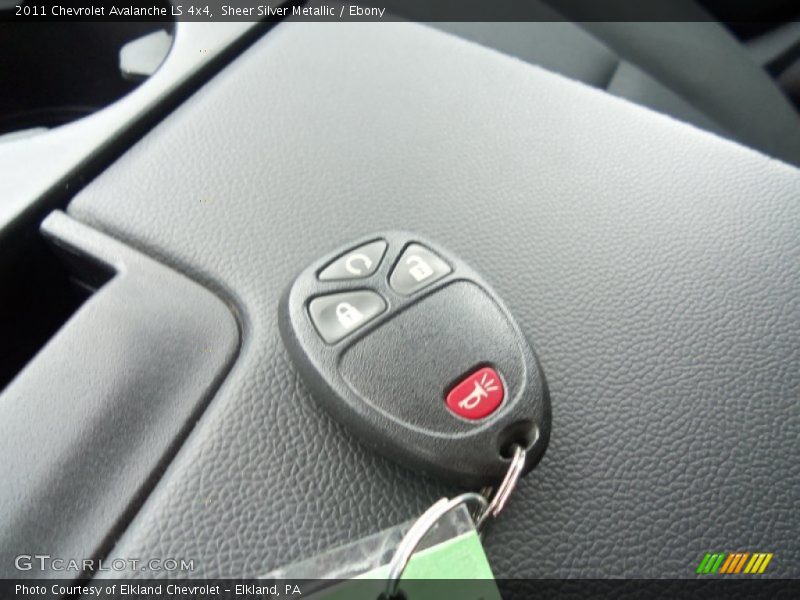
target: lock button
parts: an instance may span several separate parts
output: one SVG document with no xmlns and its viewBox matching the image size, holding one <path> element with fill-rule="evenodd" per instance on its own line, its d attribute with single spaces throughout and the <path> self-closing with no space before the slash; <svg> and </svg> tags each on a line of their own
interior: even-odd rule
<svg viewBox="0 0 800 600">
<path fill-rule="evenodd" d="M 410 295 L 439 280 L 451 272 L 451 267 L 435 254 L 420 244 L 411 243 L 404 251 L 396 263 L 390 277 L 390 285 L 398 293 L 404 295 Z"/>
<path fill-rule="evenodd" d="M 375 292 L 364 290 L 331 294 L 314 298 L 309 305 L 309 314 L 314 325 L 321 337 L 329 344 L 335 343 L 362 326 L 386 310 L 386 303 L 380 295 Z"/>
</svg>

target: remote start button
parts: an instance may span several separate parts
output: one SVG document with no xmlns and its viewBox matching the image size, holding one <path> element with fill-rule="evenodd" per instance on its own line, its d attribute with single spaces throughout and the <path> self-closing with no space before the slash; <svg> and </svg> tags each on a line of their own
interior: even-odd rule
<svg viewBox="0 0 800 600">
<path fill-rule="evenodd" d="M 328 344 L 332 344 L 343 338 L 351 332 L 359 328 L 386 310 L 386 303 L 380 295 L 371 291 L 362 290 L 349 292 L 331 294 L 314 298 L 309 305 L 309 312 L 312 320 L 319 334 Z"/>
<path fill-rule="evenodd" d="M 449 409 L 458 416 L 472 420 L 482 419 L 495 411 L 502 403 L 505 393 L 503 382 L 495 370 L 489 367 L 485 367 L 472 372 L 462 380 L 447 394 L 446 403 Z"/>
<path fill-rule="evenodd" d="M 366 277 L 374 273 L 380 264 L 387 247 L 387 242 L 383 240 L 377 240 L 352 249 L 329 264 L 319 274 L 320 281 L 358 279 Z"/>
<path fill-rule="evenodd" d="M 390 276 L 390 285 L 398 293 L 404 295 L 410 295 L 449 274 L 452 270 L 448 264 L 428 249 L 418 244 L 410 244 L 398 259 Z"/>
</svg>

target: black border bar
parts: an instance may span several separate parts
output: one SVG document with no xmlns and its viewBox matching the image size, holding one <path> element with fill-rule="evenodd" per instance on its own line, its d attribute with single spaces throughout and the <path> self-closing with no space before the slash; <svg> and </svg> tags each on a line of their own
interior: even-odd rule
<svg viewBox="0 0 800 600">
<path fill-rule="evenodd" d="M 401 20 L 432 22 L 458 21 L 529 22 L 563 21 L 584 22 L 608 21 L 619 22 L 690 22 L 717 21 L 716 17 L 692 0 L 365 0 L 349 3 L 333 0 L 316 0 L 288 3 L 281 0 L 42 0 L 21 0 L 18 5 L 9 6 L 13 0 L 0 0 L 0 22 L 59 22 L 82 21 L 114 22 L 137 21 L 187 21 L 210 22 L 275 20 L 290 17 L 295 20 L 337 22 L 370 21 L 375 22 Z M 767 24 L 771 18 L 777 23 L 800 18 L 800 5 L 795 4 L 766 17 L 759 14 L 759 21 Z M 747 22 L 752 19 L 744 10 L 733 10 L 725 19 L 728 23 Z M 716 0 L 706 0 L 707 5 L 713 8 Z"/>
</svg>

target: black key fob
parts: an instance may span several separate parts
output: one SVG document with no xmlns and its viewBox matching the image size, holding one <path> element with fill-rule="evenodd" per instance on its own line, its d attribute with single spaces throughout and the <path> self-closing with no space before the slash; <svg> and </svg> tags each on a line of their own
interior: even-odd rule
<svg viewBox="0 0 800 600">
<path fill-rule="evenodd" d="M 508 469 L 511 446 L 518 444 L 526 450 L 526 472 L 535 466 L 543 455 L 549 439 L 551 413 L 546 384 L 534 352 L 506 306 L 478 274 L 454 256 L 415 234 L 389 231 L 360 239 L 326 256 L 302 272 L 285 293 L 280 304 L 280 328 L 286 346 L 316 400 L 367 443 L 384 454 L 422 470 L 469 486 L 496 483 Z"/>
</svg>

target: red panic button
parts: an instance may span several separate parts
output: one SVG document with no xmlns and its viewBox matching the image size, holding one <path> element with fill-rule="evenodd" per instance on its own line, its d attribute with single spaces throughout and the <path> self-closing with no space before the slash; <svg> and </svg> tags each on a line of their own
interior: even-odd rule
<svg viewBox="0 0 800 600">
<path fill-rule="evenodd" d="M 495 370 L 489 367 L 483 367 L 466 376 L 447 394 L 446 404 L 451 411 L 460 417 L 472 420 L 482 419 L 496 410 L 503 401 L 505 390 L 501 379 Z"/>
</svg>

